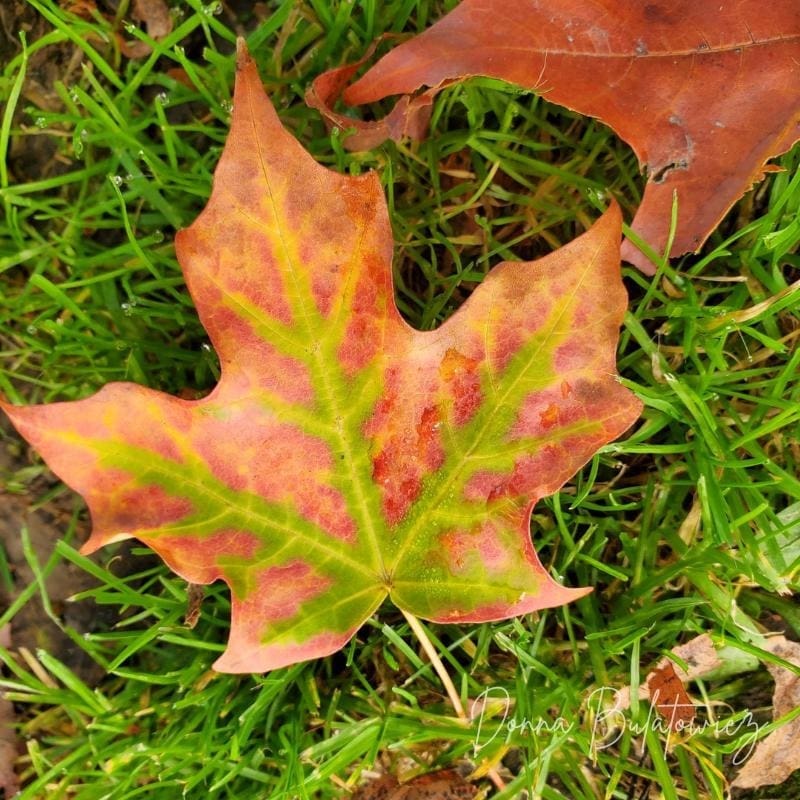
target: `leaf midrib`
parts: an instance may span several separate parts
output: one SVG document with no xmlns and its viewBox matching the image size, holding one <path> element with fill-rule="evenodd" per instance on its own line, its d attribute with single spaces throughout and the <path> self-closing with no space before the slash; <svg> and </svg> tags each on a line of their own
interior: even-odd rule
<svg viewBox="0 0 800 800">
<path fill-rule="evenodd" d="M 348 418 L 347 406 L 330 379 L 328 370 L 332 364 L 340 364 L 335 358 L 323 363 L 323 348 L 311 348 L 312 364 L 306 364 L 312 369 L 312 381 L 316 388 L 321 384 L 324 393 L 317 391 L 317 396 L 325 401 L 324 408 L 327 413 L 330 428 L 336 437 L 344 457 L 342 461 L 349 472 L 350 483 L 356 499 L 352 505 L 356 517 L 357 537 L 363 533 L 371 553 L 375 571 L 369 574 L 379 582 L 385 570 L 377 533 L 366 498 L 364 477 L 361 470 L 356 470 L 351 444 L 347 436 L 343 435 L 336 423 L 337 419 Z M 296 288 L 301 290 L 294 295 L 300 298 L 311 297 L 310 286 L 306 292 L 300 284 L 299 274 L 284 234 L 283 221 L 272 188 L 255 122 L 251 95 L 248 90 L 249 111 L 259 163 L 267 191 L 268 198 L 273 210 L 276 231 L 284 254 L 284 261 Z M 305 327 L 306 341 L 312 341 L 311 313 L 292 314 Z M 319 317 L 318 310 L 314 305 L 313 316 Z M 369 475 L 369 486 L 373 485 Z M 292 305 L 292 296 L 288 298 Z M 309 309 L 303 308 L 303 313 Z"/>
</svg>

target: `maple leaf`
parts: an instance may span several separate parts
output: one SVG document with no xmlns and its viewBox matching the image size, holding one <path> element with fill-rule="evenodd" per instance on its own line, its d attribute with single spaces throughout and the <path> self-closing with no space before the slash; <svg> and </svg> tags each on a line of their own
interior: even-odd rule
<svg viewBox="0 0 800 800">
<path fill-rule="evenodd" d="M 620 212 L 614 205 L 587 234 L 537 263 L 499 264 L 453 317 L 432 333 L 415 331 L 402 320 L 394 303 L 391 275 L 392 240 L 386 203 L 376 174 L 346 177 L 318 165 L 280 124 L 246 49 L 240 44 L 231 131 L 217 168 L 210 201 L 193 225 L 177 234 L 176 246 L 187 284 L 221 363 L 221 379 L 211 395 L 191 402 L 136 385 L 113 383 L 85 400 L 28 407 L 1 406 L 58 475 L 86 498 L 94 527 L 83 553 L 132 535 L 154 549 L 182 578 L 201 585 L 222 578 L 233 592 L 229 647 L 214 666 L 223 672 L 261 671 L 335 652 L 389 595 L 399 607 L 432 621 L 486 621 L 560 605 L 589 591 L 558 586 L 537 559 L 529 534 L 530 511 L 539 498 L 557 490 L 603 444 L 619 435 L 637 418 L 641 404 L 616 380 L 614 350 L 627 299 L 619 275 Z"/>
<path fill-rule="evenodd" d="M 664 252 L 668 239 L 673 193 L 677 191 L 679 220 L 671 256 L 698 250 L 734 202 L 770 169 L 765 161 L 790 149 L 800 137 L 800 8 L 798 0 L 775 0 L 765 14 L 762 0 L 745 0 L 723 4 L 710 0 L 634 3 L 623 0 L 563 0 L 556 2 L 489 0 L 465 0 L 456 9 L 421 34 L 395 48 L 343 93 L 348 104 L 362 104 L 396 94 L 408 94 L 422 86 L 439 87 L 455 79 L 478 75 L 503 79 L 540 92 L 547 100 L 603 121 L 631 146 L 649 175 L 643 198 L 631 228 L 658 252 Z M 358 126 L 353 148 L 374 146 L 385 131 L 331 112 L 331 104 L 343 87 L 344 67 L 317 78 L 307 101 L 340 127 Z M 651 275 L 655 269 L 649 260 L 626 240 L 622 257 Z M 429 92 L 411 100 L 404 98 L 403 114 L 418 115 L 431 103 Z M 392 113 L 391 131 L 400 133 L 403 129 L 398 111 Z"/>
</svg>

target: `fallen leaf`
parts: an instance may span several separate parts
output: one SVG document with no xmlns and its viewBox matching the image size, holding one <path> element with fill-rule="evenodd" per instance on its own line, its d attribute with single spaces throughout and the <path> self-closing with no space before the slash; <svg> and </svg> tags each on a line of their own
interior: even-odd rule
<svg viewBox="0 0 800 800">
<path fill-rule="evenodd" d="M 646 683 L 651 703 L 667 722 L 669 729 L 674 732 L 683 730 L 691 725 L 695 716 L 695 707 L 674 667 L 673 662 L 668 661 L 662 666 L 654 669 L 649 673 Z"/>
<path fill-rule="evenodd" d="M 144 23 L 149 37 L 158 42 L 165 37 L 173 30 L 173 20 L 165 0 L 134 0 L 132 16 L 136 21 Z M 120 48 L 125 56 L 132 59 L 143 58 L 152 53 L 152 47 L 146 42 L 140 40 L 130 41 L 122 40 L 120 44 Z"/>
<path fill-rule="evenodd" d="M 394 776 L 386 775 L 371 781 L 358 789 L 352 796 L 352 800 L 391 800 L 395 791 L 399 786 L 399 782 Z"/>
<path fill-rule="evenodd" d="M 190 292 L 220 360 L 222 377 L 211 395 L 186 401 L 134 384 L 113 383 L 82 401 L 23 407 L 0 404 L 22 435 L 38 449 L 55 473 L 87 500 L 94 527 L 82 553 L 133 536 L 151 547 L 185 580 L 203 585 L 222 578 L 233 591 L 229 647 L 214 666 L 224 672 L 257 672 L 332 653 L 342 646 L 387 597 L 413 615 L 439 622 L 474 622 L 500 619 L 569 602 L 590 590 L 560 587 L 539 562 L 530 539 L 530 511 L 537 500 L 556 491 L 601 446 L 628 429 L 642 406 L 615 377 L 615 347 L 627 302 L 619 271 L 620 211 L 614 204 L 587 233 L 539 262 L 503 263 L 494 269 L 459 311 L 435 331 L 417 332 L 403 321 L 394 303 L 391 276 L 392 236 L 386 204 L 377 175 L 343 176 L 320 166 L 281 125 L 261 85 L 255 65 L 241 41 L 231 131 L 216 172 L 212 196 L 196 222 L 176 235 L 177 254 Z"/>
<path fill-rule="evenodd" d="M 753 788 L 784 783 L 795 770 L 800 769 L 800 716 L 767 735 L 758 743 L 753 754 L 745 764 L 731 785 L 735 788 Z M 773 698 L 773 719 L 777 719 L 800 706 L 800 676 L 779 665 L 767 664 L 775 683 Z M 789 641 L 783 636 L 769 637 L 761 647 L 785 660 L 800 667 L 800 644 Z"/>
<path fill-rule="evenodd" d="M 87 20 L 95 18 L 99 14 L 94 0 L 63 0 L 60 4 L 65 11 Z"/>
<path fill-rule="evenodd" d="M 675 655 L 686 662 L 688 669 L 684 669 L 666 658 L 662 659 L 651 672 L 645 686 L 639 686 L 639 699 L 650 698 L 654 704 L 672 696 L 677 698 L 681 694 L 674 681 L 684 683 L 718 673 L 726 664 L 720 653 L 735 658 L 730 648 L 716 650 L 709 636 L 704 634 L 671 650 Z M 765 737 L 757 746 L 731 785 L 735 788 L 747 789 L 783 783 L 796 770 L 800 768 L 800 716 Z M 773 719 L 780 718 L 800 705 L 800 677 L 782 666 L 769 664 L 768 668 L 775 681 L 773 700 Z M 800 644 L 788 640 L 783 636 L 771 636 L 759 644 L 762 648 L 800 667 Z M 612 714 L 627 709 L 630 705 L 630 686 L 616 693 Z M 752 669 L 757 663 L 741 662 L 740 655 L 735 657 L 736 663 L 735 672 Z M 669 720 L 671 704 L 667 708 L 658 710 Z M 656 688 L 660 690 L 659 698 L 652 698 L 652 691 Z M 677 705 L 691 702 L 687 694 Z M 680 727 L 686 727 L 691 722 L 683 722 Z M 651 681 L 653 675 L 661 676 Z"/>
<path fill-rule="evenodd" d="M 537 91 L 550 101 L 603 121 L 632 147 L 648 177 L 644 197 L 631 227 L 659 253 L 666 248 L 673 196 L 677 191 L 679 222 L 671 256 L 698 250 L 734 202 L 769 170 L 767 160 L 788 150 L 800 137 L 800 4 L 795 0 L 774 0 L 766 14 L 761 0 L 721 4 L 715 0 L 681 0 L 632 3 L 621 0 L 563 0 L 557 3 L 534 0 L 512 3 L 501 0 L 465 0 L 457 8 L 420 35 L 396 47 L 343 93 L 347 104 L 362 104 L 475 75 L 500 78 Z M 622 257 L 651 274 L 654 266 L 630 242 L 624 242 Z M 412 114 L 417 100 L 403 98 Z"/>
<path fill-rule="evenodd" d="M 195 90 L 198 88 L 184 68 L 180 67 L 176 67 L 165 70 L 165 74 L 177 82 L 190 89 Z"/>
<path fill-rule="evenodd" d="M 353 796 L 353 800 L 470 800 L 477 795 L 477 788 L 465 780 L 454 770 L 441 770 L 420 776 L 401 784 L 393 776 L 385 776 L 370 783 L 358 790 Z"/>
<path fill-rule="evenodd" d="M 697 636 L 685 643 L 675 647 L 670 651 L 680 660 L 686 663 L 687 670 L 667 657 L 661 658 L 651 670 L 650 674 L 663 670 L 669 665 L 679 681 L 683 684 L 696 680 L 717 670 L 724 665 L 709 635 L 704 634 Z M 630 693 L 630 686 L 626 686 L 616 692 L 613 711 L 621 711 L 630 707 L 631 700 Z M 637 695 L 639 699 L 652 699 L 647 680 L 644 685 L 639 685 Z"/>
<path fill-rule="evenodd" d="M 665 658 L 660 661 L 656 668 L 664 667 L 667 663 L 671 664 L 679 680 L 684 683 L 701 678 L 719 669 L 723 664 L 710 636 L 706 634 L 702 634 L 672 649 L 672 653 L 679 659 L 686 663 L 686 669 Z"/>
</svg>

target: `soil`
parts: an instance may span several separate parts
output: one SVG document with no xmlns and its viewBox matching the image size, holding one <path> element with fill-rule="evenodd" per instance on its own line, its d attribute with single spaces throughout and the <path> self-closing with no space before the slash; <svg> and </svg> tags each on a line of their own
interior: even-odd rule
<svg viewBox="0 0 800 800">
<path fill-rule="evenodd" d="M 43 479 L 36 479 L 32 493 L 15 494 L 3 487 L 13 483 L 14 473 L 26 465 L 27 453 L 18 453 L 18 443 L 11 439 L 10 426 L 4 420 L 0 426 L 6 445 L 0 448 L 0 541 L 13 582 L 11 586 L 2 586 L 0 597 L 6 608 L 18 598 L 21 592 L 37 581 L 36 574 L 24 550 L 24 532 L 27 532 L 31 555 L 41 570 L 53 554 L 57 541 L 63 538 L 72 518 L 72 496 L 60 496 L 41 505 L 37 503 L 37 488 L 43 492 L 52 487 Z M 90 685 L 96 684 L 103 672 L 63 630 L 65 625 L 81 634 L 97 629 L 103 610 L 90 600 L 70 601 L 72 596 L 96 585 L 96 580 L 72 563 L 61 559 L 45 579 L 46 595 L 50 601 L 52 617 L 43 605 L 41 592 L 37 592 L 15 615 L 11 627 L 11 649 L 19 652 L 24 647 L 31 653 L 43 648 L 61 661 Z M 83 522 L 78 533 L 80 539 L 86 539 L 89 525 Z"/>
<path fill-rule="evenodd" d="M 102 678 L 103 671 L 65 632 L 66 626 L 79 635 L 113 623 L 107 619 L 109 612 L 99 607 L 91 600 L 71 601 L 71 597 L 97 584 L 92 577 L 70 562 L 60 559 L 45 579 L 45 595 L 50 601 L 49 612 L 44 606 L 41 591 L 35 592 L 14 616 L 12 622 L 0 631 L 0 643 L 19 662 L 32 662 L 38 649 L 43 649 L 66 666 L 88 685 L 93 686 Z M 27 588 L 37 584 L 36 570 L 42 569 L 52 556 L 57 541 L 63 537 L 72 516 L 72 499 L 62 497 L 37 505 L 37 491 L 51 488 L 42 480 L 34 481 L 34 492 L 16 495 L 4 487 L 15 484 L 13 475 L 25 465 L 26 456 L 10 433 L 10 427 L 4 419 L 0 424 L 0 543 L 10 579 L 0 582 L 0 606 L 4 613 Z M 12 765 L 20 749 L 15 730 L 17 721 L 13 704 L 0 698 L 0 785 L 5 797 L 11 797 L 18 787 Z M 29 545 L 27 556 L 25 550 L 25 531 Z M 78 536 L 86 536 L 82 529 Z"/>
<path fill-rule="evenodd" d="M 72 43 L 58 43 L 40 49 L 29 56 L 22 92 L 14 117 L 14 126 L 33 127 L 33 121 L 24 109 L 34 107 L 47 111 L 58 111 L 63 103 L 53 87 L 59 81 L 69 84 L 71 76 L 79 72 L 83 56 L 82 51 Z M 11 182 L 24 182 L 46 178 L 66 170 L 69 165 L 59 161 L 57 152 L 58 146 L 55 136 L 12 136 L 8 162 Z M 48 22 L 23 0 L 1 0 L 0 5 L 0 65 L 7 65 L 22 49 L 20 37 L 23 33 L 28 46 L 52 29 Z"/>
</svg>

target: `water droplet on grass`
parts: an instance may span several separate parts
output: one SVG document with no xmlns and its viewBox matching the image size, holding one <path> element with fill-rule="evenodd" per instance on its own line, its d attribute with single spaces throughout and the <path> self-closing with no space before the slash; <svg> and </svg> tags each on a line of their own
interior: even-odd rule
<svg viewBox="0 0 800 800">
<path fill-rule="evenodd" d="M 32 335 L 36 335 L 38 331 L 38 330 L 37 326 L 31 324 L 27 326 L 26 330 L 28 334 Z"/>
<path fill-rule="evenodd" d="M 114 185 L 118 187 L 123 184 L 123 178 L 118 175 L 109 175 L 109 179 Z"/>
</svg>

